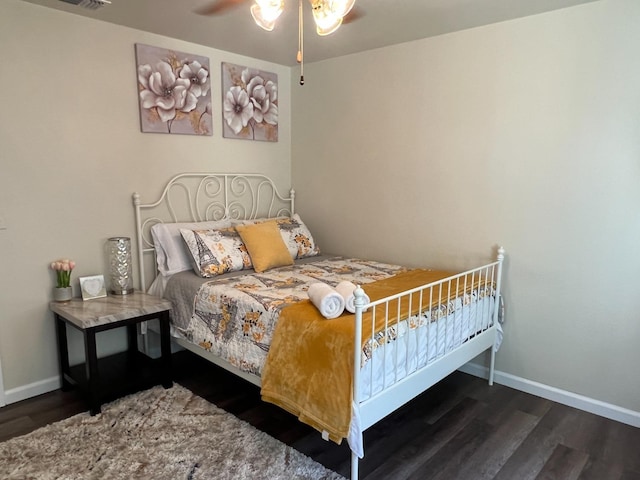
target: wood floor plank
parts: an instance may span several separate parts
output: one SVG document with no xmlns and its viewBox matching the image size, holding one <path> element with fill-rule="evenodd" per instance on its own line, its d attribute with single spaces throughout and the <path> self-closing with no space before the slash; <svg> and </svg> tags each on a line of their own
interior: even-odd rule
<svg viewBox="0 0 640 480">
<path fill-rule="evenodd" d="M 600 419 L 603 425 L 602 434 L 596 439 L 597 443 L 592 446 L 591 454 L 597 458 L 607 463 L 625 465 L 628 470 L 640 472 L 640 428 L 635 427 L 619 423 L 609 419 Z"/>
<path fill-rule="evenodd" d="M 621 480 L 624 470 L 624 469 L 622 464 L 608 464 L 597 460 L 590 457 L 589 460 L 583 469 L 577 480 Z"/>
<path fill-rule="evenodd" d="M 350 451 L 348 445 L 344 440 L 339 446 L 333 442 L 323 440 L 319 433 L 314 430 L 307 435 L 291 444 L 289 444 L 299 451 L 336 472 L 346 475 L 349 471 L 350 459 Z"/>
<path fill-rule="evenodd" d="M 523 441 L 535 427 L 540 420 L 537 416 L 515 410 L 496 427 L 494 431 L 474 454 L 470 457 L 461 470 L 460 478 L 472 478 L 489 480 L 493 478 Z"/>
<path fill-rule="evenodd" d="M 595 442 L 600 442 L 599 438 L 603 435 L 603 418 L 598 416 L 563 405 L 558 404 L 554 404 L 547 414 L 541 419 L 541 424 L 550 427 L 558 437 L 558 442 L 571 448 L 592 454 L 597 453 L 598 446 Z"/>
<path fill-rule="evenodd" d="M 595 459 L 610 464 L 623 464 L 627 470 L 640 471 L 640 456 L 637 451 L 640 444 L 640 429 L 626 425 L 586 412 L 562 405 L 555 404 L 540 422 L 544 424 L 552 425 L 557 436 L 558 442 L 575 449 L 586 452 Z"/>
<path fill-rule="evenodd" d="M 382 461 L 385 457 L 385 450 L 389 446 L 383 446 L 379 450 L 373 449 L 373 454 L 379 459 L 380 465 L 374 470 L 369 473 L 372 478 L 408 478 L 417 470 L 440 451 L 457 435 L 469 425 L 486 406 L 481 402 L 467 397 L 462 399 L 448 414 L 442 417 L 432 427 L 423 426 L 420 432 L 415 435 L 409 435 L 400 443 L 397 437 L 389 440 L 402 446 L 395 451 L 393 456 L 394 462 Z M 365 443 L 366 455 L 370 455 L 368 445 Z"/>
<path fill-rule="evenodd" d="M 56 390 L 33 398 L 28 401 L 19 402 L 0 408 L 0 424 L 7 418 L 19 416 L 27 416 L 39 413 L 45 410 L 54 409 L 58 409 L 66 404 L 79 403 L 83 400 L 79 396 L 76 391 L 68 392 L 63 392 L 60 390 Z M 33 407 L 34 402 L 37 402 L 38 408 Z"/>
<path fill-rule="evenodd" d="M 29 433 L 40 426 L 29 417 L 25 416 L 21 416 L 4 422 L 0 424 L 0 442 L 11 438 Z"/>
<path fill-rule="evenodd" d="M 546 415 L 553 405 L 553 402 L 524 392 L 515 392 L 509 389 L 502 396 L 498 401 L 502 403 L 492 402 L 487 410 L 486 414 L 482 419 L 496 426 L 510 416 L 513 411 L 519 411 L 541 418 Z"/>
<path fill-rule="evenodd" d="M 541 471 L 536 478 L 536 480 L 577 480 L 589 459 L 588 454 L 571 448 L 561 444 L 558 444 L 553 453 Z"/>
<path fill-rule="evenodd" d="M 492 432 L 493 428 L 486 423 L 472 420 L 439 450 L 438 455 L 431 456 L 428 461 L 416 466 L 415 470 L 407 478 L 413 480 L 423 480 L 427 478 L 431 480 L 446 480 L 463 479 L 459 475 L 461 469 L 469 459 L 486 440 Z"/>
<path fill-rule="evenodd" d="M 621 477 L 620 476 L 620 480 L 640 480 L 640 472 L 634 471 L 625 471 Z"/>
<path fill-rule="evenodd" d="M 470 393 L 474 391 L 478 385 L 483 385 L 485 389 L 488 384 L 486 380 L 474 377 L 470 375 L 459 372 L 462 375 L 450 375 L 421 395 L 428 395 L 431 400 L 429 404 L 424 404 L 426 416 L 426 420 L 430 425 L 435 423 L 457 405 L 464 398 L 471 397 Z"/>
<path fill-rule="evenodd" d="M 495 475 L 494 480 L 531 480 L 535 479 L 551 456 L 557 444 L 556 436 L 552 430 L 538 423 L 536 426 L 524 440 Z"/>
</svg>

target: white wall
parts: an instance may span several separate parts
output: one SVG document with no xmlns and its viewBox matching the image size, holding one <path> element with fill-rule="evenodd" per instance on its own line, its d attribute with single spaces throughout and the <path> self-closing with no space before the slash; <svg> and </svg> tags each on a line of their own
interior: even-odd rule
<svg viewBox="0 0 640 480">
<path fill-rule="evenodd" d="M 497 368 L 506 373 L 640 412 L 640 383 L 636 372 L 640 361 L 640 247 L 640 3 L 636 0 L 605 0 L 567 9 L 307 65 L 304 87 L 292 86 L 292 179 L 297 192 L 297 205 L 324 250 L 421 266 L 458 267 L 491 255 L 497 243 L 507 248 L 505 295 L 507 308 L 506 338 L 497 358 Z M 292 84 L 299 73 L 292 71 Z"/>
<path fill-rule="evenodd" d="M 155 200 L 164 182 L 177 173 L 187 171 L 254 171 L 270 174 L 285 192 L 290 187 L 290 68 L 69 14 L 15 0 L 0 2 L 0 71 L 2 116 L 0 122 L 0 214 L 9 228 L 0 231 L 0 246 L 3 273 L 0 277 L 0 355 L 9 401 L 21 398 L 23 387 L 46 388 L 57 380 L 58 371 L 53 316 L 47 309 L 55 279 L 47 266 L 53 260 L 66 255 L 79 264 L 73 274 L 76 295 L 79 276 L 105 273 L 104 241 L 114 235 L 134 236 L 134 221 L 131 194 L 139 190 L 143 202 Z M 140 133 L 134 43 L 142 43 L 210 57 L 215 135 L 206 137 L 178 135 L 146 134 Z M 223 60 L 277 73 L 279 77 L 279 143 L 222 139 L 220 64 Z M 120 347 L 125 334 L 115 333 L 98 340 L 104 351 Z M 71 347 L 77 351 L 80 345 L 76 336 Z"/>
</svg>

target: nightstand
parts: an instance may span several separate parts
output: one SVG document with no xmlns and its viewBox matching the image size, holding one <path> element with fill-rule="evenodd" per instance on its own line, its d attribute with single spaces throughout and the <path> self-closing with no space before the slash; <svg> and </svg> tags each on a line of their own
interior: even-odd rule
<svg viewBox="0 0 640 480">
<path fill-rule="evenodd" d="M 60 372 L 63 391 L 75 386 L 86 392 L 91 415 L 99 414 L 103 402 L 161 383 L 166 389 L 172 386 L 169 314 L 171 303 L 167 300 L 140 292 L 124 295 L 114 295 L 85 301 L 75 298 L 67 302 L 51 302 L 50 307 L 55 316 Z M 161 348 L 161 357 L 153 360 L 137 350 L 137 324 L 157 318 L 160 324 Z M 121 327 L 127 327 L 128 351 L 97 359 L 96 342 L 96 333 Z M 71 367 L 69 362 L 66 324 L 83 333 L 85 352 L 85 363 Z"/>
</svg>

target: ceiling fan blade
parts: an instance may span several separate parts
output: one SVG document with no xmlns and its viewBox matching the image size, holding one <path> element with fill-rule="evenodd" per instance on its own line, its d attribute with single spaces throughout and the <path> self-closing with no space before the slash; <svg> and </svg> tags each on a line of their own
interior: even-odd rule
<svg viewBox="0 0 640 480">
<path fill-rule="evenodd" d="M 366 15 L 366 14 L 362 8 L 358 7 L 358 5 L 354 5 L 350 12 L 345 15 L 342 19 L 342 24 L 345 25 L 349 23 L 353 23 Z"/>
<path fill-rule="evenodd" d="M 246 0 L 214 0 L 203 6 L 197 8 L 193 11 L 197 14 L 207 16 L 220 15 L 225 13 L 240 6 L 246 2 Z"/>
<path fill-rule="evenodd" d="M 343 17 L 343 24 L 348 24 L 358 20 L 366 15 L 365 11 L 361 8 L 356 5 Z"/>
</svg>

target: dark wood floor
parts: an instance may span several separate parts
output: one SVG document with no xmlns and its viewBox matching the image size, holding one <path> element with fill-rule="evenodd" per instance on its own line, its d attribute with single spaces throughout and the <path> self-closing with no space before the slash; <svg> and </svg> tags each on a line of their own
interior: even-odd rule
<svg viewBox="0 0 640 480">
<path fill-rule="evenodd" d="M 361 479 L 504 480 L 546 479 L 571 480 L 640 480 L 640 429 L 618 423 L 499 385 L 489 387 L 486 381 L 457 372 L 365 432 L 365 457 L 360 463 Z M 350 465 L 350 453 L 346 443 L 339 446 L 322 440 L 319 434 L 279 408 L 261 401 L 258 388 L 186 352 L 175 354 L 174 367 L 176 381 L 217 405 L 330 468 L 348 477 Z M 75 392 L 56 391 L 0 409 L 0 442 L 24 433 L 85 410 L 85 405 Z"/>
</svg>

